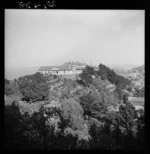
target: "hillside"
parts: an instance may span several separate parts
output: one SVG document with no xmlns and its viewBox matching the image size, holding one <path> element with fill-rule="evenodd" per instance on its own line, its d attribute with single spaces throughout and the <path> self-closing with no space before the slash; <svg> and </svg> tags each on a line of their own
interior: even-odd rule
<svg viewBox="0 0 150 154">
<path fill-rule="evenodd" d="M 113 68 L 114 72 L 119 75 L 122 75 L 126 73 L 128 69 L 120 67 L 117 67 Z"/>
<path fill-rule="evenodd" d="M 118 74 L 114 72 L 115 71 L 106 66 L 102 64 L 99 65 L 99 71 L 98 69 L 97 74 L 103 79 L 108 79 L 108 81 L 109 81 L 113 84 L 114 84 L 122 89 L 123 89 L 128 85 L 130 85 L 130 80 L 125 77 L 121 75 L 118 75 Z"/>
<path fill-rule="evenodd" d="M 112 68 L 116 74 L 117 73 L 119 75 L 121 75 L 125 76 L 129 73 L 133 73 L 137 72 L 138 73 L 142 73 L 145 67 L 144 66 L 144 65 L 140 66 L 129 66 L 131 67 L 120 66 L 112 67 Z"/>
<path fill-rule="evenodd" d="M 144 73 L 143 72 L 145 68 L 145 66 L 143 64 L 142 66 L 133 68 L 128 71 L 129 72 Z"/>
<path fill-rule="evenodd" d="M 5 113 L 6 143 L 7 146 L 26 147 L 33 149 L 87 149 L 109 149 L 124 149 L 128 146 L 136 144 L 138 148 L 138 143 L 141 138 L 136 137 L 136 141 L 134 141 L 128 145 L 129 140 L 127 132 L 128 130 L 134 134 L 139 131 L 136 123 L 134 123 L 135 119 L 137 120 L 136 112 L 134 106 L 126 100 L 127 96 L 124 94 L 123 89 L 130 84 L 128 80 L 121 76 L 116 74 L 114 71 L 100 63 L 98 71 L 95 71 L 93 67 L 87 66 L 81 74 L 79 79 L 73 80 L 60 77 L 62 76 L 45 75 L 38 73 L 21 77 L 17 80 L 10 82 L 9 80 L 5 80 Z M 115 137 L 119 130 L 119 138 L 122 142 L 118 143 Z M 116 121 L 119 127 L 116 129 Z M 23 95 L 19 96 L 18 91 Z M 143 110 L 139 114 L 143 114 Z M 108 140 L 105 140 L 106 136 Z"/>
</svg>

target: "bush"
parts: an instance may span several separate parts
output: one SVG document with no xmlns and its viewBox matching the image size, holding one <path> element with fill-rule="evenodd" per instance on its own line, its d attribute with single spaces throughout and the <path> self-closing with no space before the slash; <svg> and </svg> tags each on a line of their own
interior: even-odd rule
<svg viewBox="0 0 150 154">
<path fill-rule="evenodd" d="M 95 75 L 96 73 L 94 70 L 94 68 L 89 66 L 86 66 L 86 67 L 83 71 L 79 76 L 81 79 L 82 80 L 88 85 L 92 83 L 93 79 L 92 80 L 92 75 Z"/>
<path fill-rule="evenodd" d="M 130 83 L 131 83 L 129 79 L 124 78 L 124 77 L 117 74 L 112 70 L 104 65 L 102 64 L 99 65 L 99 70 L 97 72 L 98 75 L 101 76 L 102 81 L 103 80 L 107 79 L 109 81 L 114 84 L 114 83 L 116 84 L 118 88 L 124 89 L 126 86 L 126 85 L 130 85 Z"/>
<path fill-rule="evenodd" d="M 45 79 L 43 74 L 37 73 L 36 74 L 30 75 L 29 75 L 22 77 L 19 78 L 19 83 L 18 81 L 20 91 L 23 95 L 23 96 L 26 101 L 30 101 L 30 100 L 34 102 L 36 101 L 40 101 L 45 100 L 48 98 L 49 89 L 46 79 Z"/>
<path fill-rule="evenodd" d="M 12 81 L 10 81 L 6 79 L 5 80 L 5 94 L 8 96 L 19 93 L 19 90 L 16 80 Z"/>
<path fill-rule="evenodd" d="M 14 95 L 6 96 L 5 105 L 10 105 L 14 102 L 19 103 L 17 102 L 21 101 L 22 96 L 18 94 L 12 94 Z"/>
<path fill-rule="evenodd" d="M 80 103 L 84 110 L 84 115 L 93 116 L 93 117 L 97 117 L 97 118 L 104 114 L 106 109 L 106 105 L 105 107 L 103 96 L 99 94 L 99 95 L 94 93 L 91 93 L 87 94 L 83 94 L 80 98 Z"/>
<path fill-rule="evenodd" d="M 63 101 L 62 104 L 62 115 L 64 119 L 68 119 L 70 123 L 70 125 L 75 131 L 75 129 L 80 130 L 84 129 L 83 122 L 84 124 L 83 117 L 83 112 L 84 112 L 81 105 L 73 99 L 67 99 Z"/>
</svg>

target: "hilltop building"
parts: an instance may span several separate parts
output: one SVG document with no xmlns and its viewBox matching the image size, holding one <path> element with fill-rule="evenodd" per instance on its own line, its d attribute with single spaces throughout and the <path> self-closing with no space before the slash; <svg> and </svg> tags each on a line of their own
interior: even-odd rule
<svg viewBox="0 0 150 154">
<path fill-rule="evenodd" d="M 136 110 L 143 109 L 144 109 L 144 101 L 145 101 L 143 97 L 129 97 L 128 100 L 135 108 Z"/>
<path fill-rule="evenodd" d="M 85 69 L 86 65 L 87 64 L 83 64 L 78 62 L 77 63 L 71 62 L 67 62 L 69 63 L 64 63 L 63 65 L 57 66 L 45 66 L 39 67 L 41 68 L 37 71 L 43 74 L 48 74 L 61 76 L 59 75 L 77 75 L 81 73 L 83 73 L 81 72 Z M 94 69 L 97 70 L 99 70 L 97 69 L 99 68 L 94 66 Z"/>
</svg>

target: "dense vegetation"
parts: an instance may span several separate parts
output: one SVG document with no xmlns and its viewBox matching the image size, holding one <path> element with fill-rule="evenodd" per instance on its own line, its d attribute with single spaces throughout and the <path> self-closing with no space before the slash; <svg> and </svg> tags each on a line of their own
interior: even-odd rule
<svg viewBox="0 0 150 154">
<path fill-rule="evenodd" d="M 81 106 L 76 102 L 72 100 L 67 100 L 63 102 L 64 106 L 61 110 L 54 108 L 50 111 L 48 111 L 43 107 L 40 108 L 38 112 L 34 112 L 31 116 L 27 113 L 21 114 L 20 110 L 18 105 L 14 103 L 11 105 L 5 107 L 5 148 L 26 149 L 111 149 L 115 150 L 120 149 L 144 149 L 144 113 L 142 112 L 140 113 L 140 117 L 138 117 L 134 108 L 130 105 L 120 106 L 119 112 L 105 112 L 105 115 L 101 121 L 91 117 L 85 120 L 83 114 L 83 110 Z M 54 113 L 56 116 L 56 112 L 60 120 L 56 129 L 54 123 L 50 122 L 50 118 Z"/>
<path fill-rule="evenodd" d="M 95 75 L 96 73 L 93 68 L 94 67 L 87 66 L 86 67 L 83 71 L 79 76 L 87 85 L 92 83 L 92 75 Z"/>
<path fill-rule="evenodd" d="M 114 71 L 102 64 L 100 64 L 99 67 L 99 71 L 97 72 L 99 76 L 100 75 L 103 80 L 106 79 L 112 83 L 116 84 L 116 86 L 118 86 L 120 88 L 125 88 L 127 84 L 128 86 L 130 84 L 130 80 L 127 79 L 122 76 L 119 75 L 114 72 Z"/>
<path fill-rule="evenodd" d="M 13 81 L 5 80 L 5 92 L 6 96 L 5 105 L 5 147 L 12 149 L 68 149 L 109 149 L 113 150 L 122 149 L 144 149 L 144 110 L 136 110 L 128 101 L 128 95 L 122 91 L 131 83 L 126 79 L 117 75 L 110 69 L 100 63 L 98 72 L 94 70 L 93 67 L 87 66 L 85 70 L 79 75 L 81 80 L 74 81 L 53 76 L 45 76 L 39 73 L 25 76 Z M 117 86 L 111 92 L 107 87 L 112 84 Z M 110 110 L 109 107 L 118 107 L 118 110 Z M 9 98 L 11 101 L 7 103 Z"/>
<path fill-rule="evenodd" d="M 35 74 L 26 76 L 22 77 L 21 76 L 18 80 L 18 83 L 19 89 L 23 96 L 25 100 L 30 101 L 30 100 L 34 102 L 37 101 L 45 100 L 48 96 L 48 94 L 49 88 L 45 78 L 43 77 L 45 76 L 39 73 L 37 73 Z"/>
<path fill-rule="evenodd" d="M 113 84 L 115 84 L 118 88 L 125 89 L 127 85 L 130 85 L 131 83 L 129 79 L 124 78 L 124 77 L 117 74 L 112 70 L 106 66 L 102 64 L 99 65 L 99 69 L 98 71 L 94 71 L 94 68 L 89 66 L 86 67 L 80 75 L 79 75 L 82 80 L 87 84 L 92 84 L 93 79 L 92 78 L 96 76 L 96 77 L 99 76 L 100 76 L 102 80 L 107 80 Z"/>
</svg>

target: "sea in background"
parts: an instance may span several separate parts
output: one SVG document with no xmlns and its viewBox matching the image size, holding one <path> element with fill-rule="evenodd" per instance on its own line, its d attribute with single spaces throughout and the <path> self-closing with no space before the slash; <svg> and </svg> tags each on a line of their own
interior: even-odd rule
<svg viewBox="0 0 150 154">
<path fill-rule="evenodd" d="M 13 68 L 10 69 L 9 67 L 9 69 L 5 68 L 5 78 L 9 79 L 10 80 L 17 79 L 22 76 L 33 74 L 37 72 L 39 68 L 40 67 L 35 67 L 37 66 L 33 67 L 27 67 Z"/>
</svg>

